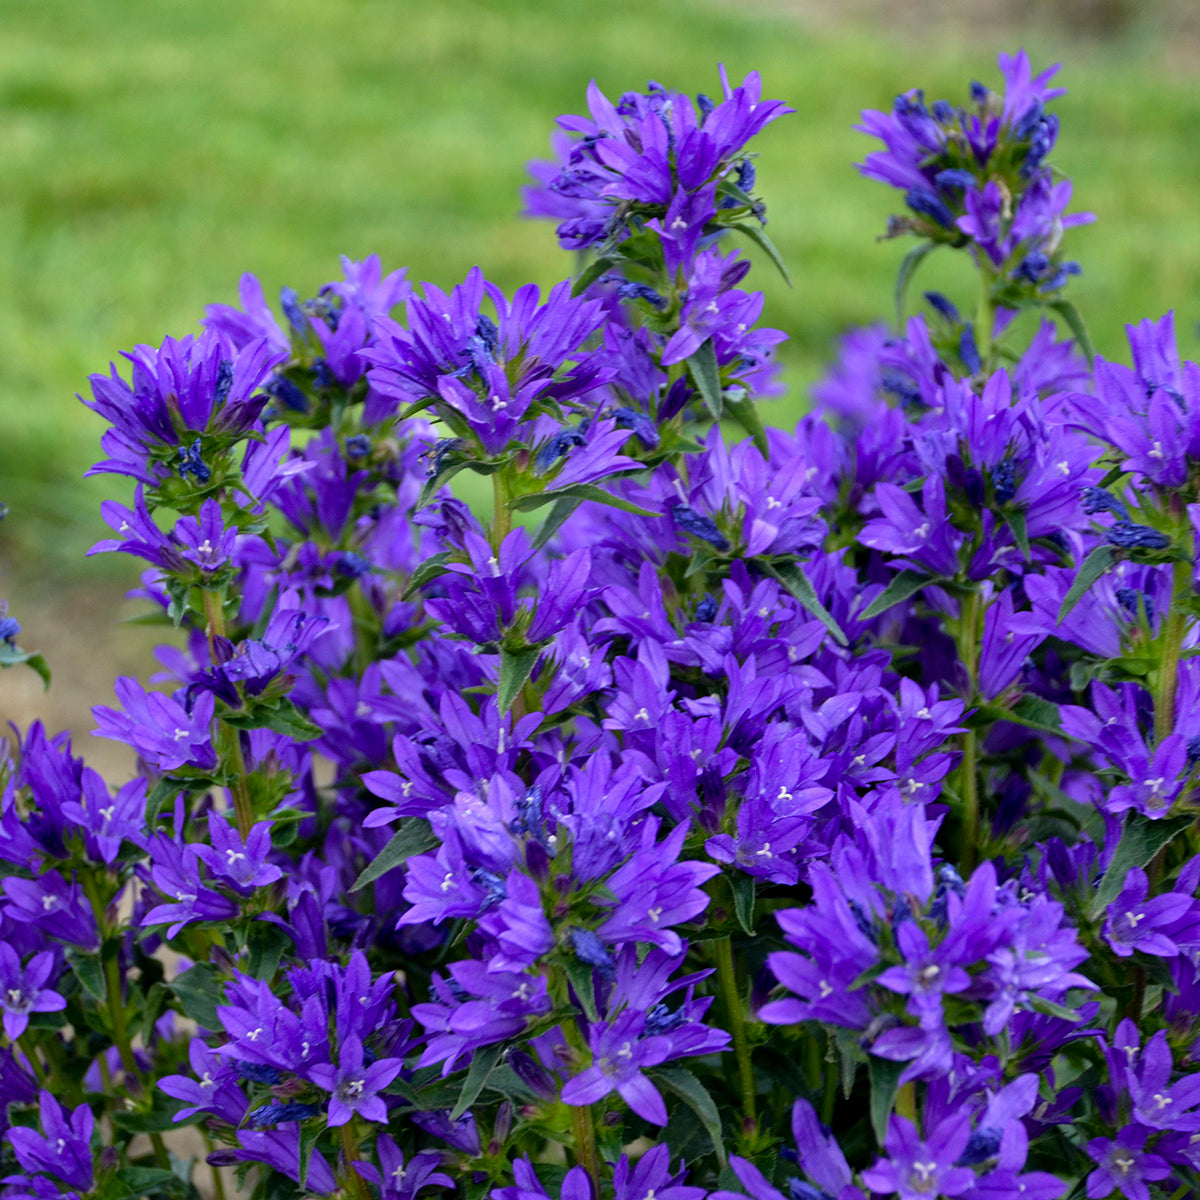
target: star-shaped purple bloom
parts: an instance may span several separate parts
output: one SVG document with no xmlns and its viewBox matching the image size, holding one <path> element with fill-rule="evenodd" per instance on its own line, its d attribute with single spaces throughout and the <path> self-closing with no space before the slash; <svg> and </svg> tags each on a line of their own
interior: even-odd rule
<svg viewBox="0 0 1200 1200">
<path fill-rule="evenodd" d="M 404 1065 L 399 1058 L 383 1058 L 366 1065 L 362 1040 L 353 1034 L 342 1041 L 338 1065 L 318 1064 L 310 1068 L 309 1075 L 313 1082 L 331 1094 L 328 1107 L 328 1126 L 344 1126 L 356 1112 L 367 1120 L 383 1123 L 387 1121 L 387 1107 L 379 1092 L 395 1079 Z"/>
</svg>

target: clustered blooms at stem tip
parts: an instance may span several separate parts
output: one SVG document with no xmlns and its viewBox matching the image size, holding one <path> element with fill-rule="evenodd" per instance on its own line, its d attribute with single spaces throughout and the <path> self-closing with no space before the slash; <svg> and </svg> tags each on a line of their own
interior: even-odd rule
<svg viewBox="0 0 1200 1200">
<path fill-rule="evenodd" d="M 1200 1192 L 1200 687 L 1196 545 L 1200 516 L 1200 366 L 1179 361 L 1172 315 L 1130 327 L 1132 368 L 1095 355 L 1069 299 L 1070 184 L 1051 172 L 1060 90 L 1022 54 L 1001 57 L 1002 93 L 974 84 L 965 108 L 908 92 L 859 127 L 884 143 L 860 169 L 905 194 L 889 233 L 912 235 L 895 326 L 853 331 L 795 429 L 768 428 L 761 403 L 780 389 L 762 295 L 742 287 L 760 256 L 778 268 L 751 141 L 792 110 L 763 96 L 758 75 L 691 97 L 656 84 L 610 101 L 593 82 L 585 116 L 564 116 L 525 200 L 579 256 L 573 280 L 507 295 L 476 268 L 449 290 L 354 260 L 309 299 L 285 287 L 276 313 L 253 275 L 240 280 L 239 305 L 211 304 L 198 334 L 136 349 L 91 383 L 90 407 L 109 422 L 97 471 L 126 477 L 130 495 L 101 505 L 112 534 L 93 548 L 140 559 L 139 601 L 172 633 L 153 672 L 117 678 L 92 731 L 134 751 L 131 777 L 108 780 L 38 722 L 0 743 L 0 1194 L 13 1200 L 337 1196 L 366 1200 L 765 1200 L 1175 1198 Z M 904 316 L 904 286 L 936 247 L 963 251 L 978 280 L 976 297 L 926 293 L 921 312 Z M 0 665 L 44 665 L 0 608 Z M 459 483 L 476 474 L 491 500 L 472 507 Z"/>
</svg>

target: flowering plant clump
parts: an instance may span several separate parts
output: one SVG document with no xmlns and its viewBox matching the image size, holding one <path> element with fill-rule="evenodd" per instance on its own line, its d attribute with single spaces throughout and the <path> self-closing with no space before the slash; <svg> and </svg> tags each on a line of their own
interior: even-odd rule
<svg viewBox="0 0 1200 1200">
<path fill-rule="evenodd" d="M 1132 368 L 1095 357 L 1066 288 L 1079 267 L 1063 251 L 1070 185 L 1051 174 L 1056 88 L 1021 55 L 1001 58 L 1002 92 L 974 84 L 965 109 L 909 92 L 861 126 L 884 144 L 860 169 L 904 194 L 888 233 L 917 239 L 901 271 L 899 327 L 855 331 L 794 431 L 764 427 L 758 401 L 780 389 L 747 252 L 774 260 L 750 142 L 789 109 L 762 96 L 757 74 L 694 99 L 656 85 L 613 102 L 592 85 L 586 116 L 565 116 L 526 202 L 582 260 L 575 281 L 506 295 L 477 269 L 447 292 L 358 261 L 307 301 L 285 289 L 278 315 L 246 275 L 239 307 L 211 305 L 199 334 L 138 349 L 92 383 L 90 406 L 110 422 L 97 470 L 129 477 L 131 500 L 103 506 L 113 536 L 94 548 L 146 560 L 139 597 L 179 631 L 152 678 L 119 678 L 94 731 L 137 752 L 135 778 L 107 781 L 37 722 L 17 736 L 0 771 L 2 1184 L 10 1198 L 230 1195 L 499 1200 L 864 1200 L 868 1196 L 1043 1200 L 1200 1195 L 1200 835 L 1196 794 L 1200 746 L 1200 365 L 1178 361 L 1171 315 L 1130 327 Z M 903 320 L 905 284 L 935 248 L 963 252 L 977 271 L 975 298 L 926 293 L 924 310 Z M 466 471 L 490 479 L 493 503 L 475 512 L 449 486 Z M 16 648 L 17 622 L 0 614 L 0 663 L 43 662 Z"/>
</svg>

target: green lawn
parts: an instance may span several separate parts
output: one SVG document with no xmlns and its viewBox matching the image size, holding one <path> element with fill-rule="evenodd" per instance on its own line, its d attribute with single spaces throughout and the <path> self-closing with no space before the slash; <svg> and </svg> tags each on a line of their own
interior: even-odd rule
<svg viewBox="0 0 1200 1200">
<path fill-rule="evenodd" d="M 413 278 L 451 286 L 476 262 L 506 288 L 531 279 L 548 285 L 571 269 L 548 227 L 518 218 L 524 160 L 543 155 L 554 116 L 581 108 L 590 76 L 612 95 L 652 78 L 690 90 L 715 90 L 718 60 L 735 76 L 757 67 L 770 93 L 798 110 L 762 136 L 759 179 L 770 208 L 771 232 L 792 267 L 797 286 L 789 292 L 765 268 L 752 277 L 768 290 L 768 321 L 787 329 L 792 398 L 771 410 L 774 420 L 793 419 L 841 329 L 889 312 L 893 273 L 906 246 L 874 241 L 897 198 L 851 169 L 870 145 L 851 129 L 862 107 L 887 107 L 896 92 L 916 84 L 957 101 L 972 77 L 996 82 L 995 52 L 1025 43 L 1039 66 L 1064 58 L 1059 165 L 1076 180 L 1076 204 L 1098 212 L 1098 224 L 1071 237 L 1086 274 L 1073 287 L 1102 353 L 1123 355 L 1122 323 L 1176 306 L 1185 351 L 1194 354 L 1200 293 L 1200 91 L 1192 71 L 1166 71 L 1160 39 L 1075 47 L 1029 30 L 993 44 L 903 40 L 881 28 L 808 26 L 779 3 L 543 0 L 209 0 L 197 6 L 148 0 L 0 0 L 0 278 L 9 301 L 0 329 L 0 496 L 11 506 L 0 561 L 16 573 L 67 569 L 103 530 L 97 506 L 110 485 L 78 478 L 96 457 L 100 425 L 73 398 L 123 347 L 191 331 L 208 301 L 234 301 L 240 272 L 257 272 L 270 295 L 287 282 L 306 295 L 337 272 L 337 255 L 379 252 L 386 268 L 407 265 Z"/>
</svg>

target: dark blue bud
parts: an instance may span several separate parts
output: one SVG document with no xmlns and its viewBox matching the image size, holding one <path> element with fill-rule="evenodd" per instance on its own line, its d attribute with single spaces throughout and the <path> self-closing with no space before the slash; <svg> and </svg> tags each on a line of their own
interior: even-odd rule
<svg viewBox="0 0 1200 1200">
<path fill-rule="evenodd" d="M 698 93 L 696 97 L 697 106 L 702 114 L 701 125 L 704 119 L 715 109 L 715 104 L 711 97 L 704 93 Z"/>
<path fill-rule="evenodd" d="M 686 377 L 681 377 L 672 384 L 658 409 L 657 418 L 660 423 L 668 420 L 679 413 L 692 397 L 693 392 Z"/>
<path fill-rule="evenodd" d="M 499 342 L 499 330 L 496 324 L 485 314 L 480 314 L 477 319 L 475 335 L 490 358 L 494 360 Z"/>
<path fill-rule="evenodd" d="M 325 358 L 314 359 L 311 367 L 313 382 L 317 388 L 328 389 L 336 387 L 336 379 Z"/>
<path fill-rule="evenodd" d="M 711 518 L 697 512 L 689 506 L 676 502 L 671 506 L 670 511 L 677 525 L 690 534 L 708 542 L 721 552 L 730 549 L 730 543 Z"/>
<path fill-rule="evenodd" d="M 1039 250 L 1032 250 L 1022 261 L 1013 273 L 1016 278 L 1026 280 L 1034 285 L 1045 278 L 1051 267 L 1051 261 L 1047 255 Z"/>
<path fill-rule="evenodd" d="M 359 578 L 372 570 L 372 563 L 363 556 L 351 551 L 339 553 L 334 564 L 335 572 L 342 576 L 352 578 Z"/>
<path fill-rule="evenodd" d="M 930 107 L 931 115 L 941 125 L 948 125 L 955 121 L 957 114 L 955 109 L 948 101 L 941 99 L 933 103 Z"/>
<path fill-rule="evenodd" d="M 648 285 L 636 282 L 625 282 L 616 287 L 617 295 L 623 299 L 639 299 L 647 302 L 661 311 L 666 308 L 667 303 L 660 293 Z"/>
<path fill-rule="evenodd" d="M 972 1131 L 966 1147 L 955 1165 L 962 1167 L 978 1165 L 995 1157 L 998 1153 L 1001 1140 L 1001 1131 L 993 1127 L 983 1127 Z"/>
<path fill-rule="evenodd" d="M 218 408 L 224 404 L 228 396 L 233 379 L 233 366 L 231 361 L 223 359 L 219 364 L 214 393 L 214 406 Z"/>
<path fill-rule="evenodd" d="M 363 434 L 355 434 L 347 437 L 344 442 L 345 455 L 352 460 L 360 460 L 367 457 L 371 453 L 372 445 L 370 438 Z"/>
<path fill-rule="evenodd" d="M 969 374 L 974 375 L 982 371 L 982 362 L 977 348 L 973 325 L 969 323 L 964 326 L 960 336 L 958 351 L 961 359 Z"/>
<path fill-rule="evenodd" d="M 753 190 L 756 180 L 756 170 L 753 163 L 750 159 L 743 159 L 739 166 L 737 176 L 735 181 L 738 188 L 747 193 Z"/>
<path fill-rule="evenodd" d="M 1016 491 L 1014 464 L 1010 458 L 1006 458 L 995 468 L 992 474 L 992 484 L 996 503 L 1002 505 L 1013 499 Z"/>
<path fill-rule="evenodd" d="M 1134 620 L 1139 619 L 1140 608 L 1144 606 L 1147 622 L 1152 625 L 1155 617 L 1155 607 L 1153 598 L 1149 593 L 1129 587 L 1121 587 L 1116 590 L 1116 597 L 1123 610 Z"/>
<path fill-rule="evenodd" d="M 918 389 L 912 380 L 895 372 L 889 372 L 882 378 L 880 386 L 882 390 L 896 396 L 902 409 L 906 411 L 925 408 L 925 403 Z"/>
<path fill-rule="evenodd" d="M 545 836 L 542 794 L 541 785 L 533 785 L 524 797 L 514 802 L 517 815 L 510 823 L 511 832 L 540 839 Z"/>
<path fill-rule="evenodd" d="M 1060 263 L 1052 275 L 1038 286 L 1039 293 L 1049 293 L 1062 287 L 1069 277 L 1081 274 L 1083 270 L 1078 263 L 1073 261 Z"/>
<path fill-rule="evenodd" d="M 5 616 L 0 618 L 0 639 L 6 642 L 9 646 L 13 646 L 15 637 L 19 634 L 21 627 L 19 623 L 15 618 Z"/>
<path fill-rule="evenodd" d="M 1121 548 L 1164 549 L 1170 545 L 1170 538 L 1165 534 L 1148 526 L 1121 519 L 1116 522 L 1106 533 L 1107 540 L 1112 544 Z"/>
<path fill-rule="evenodd" d="M 989 89 L 983 84 L 977 81 L 973 81 L 970 86 L 970 93 L 972 98 L 976 103 L 981 105 L 987 103 L 990 95 Z"/>
<path fill-rule="evenodd" d="M 1128 519 L 1128 511 L 1123 502 L 1100 487 L 1094 486 L 1089 486 L 1084 489 L 1082 496 L 1082 505 L 1085 513 L 1092 514 L 1104 511 L 1114 512 L 1123 519 Z"/>
<path fill-rule="evenodd" d="M 242 1060 L 239 1064 L 239 1078 L 262 1084 L 273 1085 L 281 1083 L 283 1078 L 282 1073 L 276 1068 L 263 1064 Z"/>
<path fill-rule="evenodd" d="M 185 477 L 189 474 L 193 475 L 198 483 L 203 484 L 208 482 L 211 477 L 211 470 L 204 462 L 201 456 L 201 439 L 196 439 L 190 447 L 179 447 L 178 456 L 180 460 L 178 470 L 181 477 Z"/>
<path fill-rule="evenodd" d="M 660 440 L 658 431 L 652 419 L 646 414 L 631 408 L 622 408 L 614 411 L 613 415 L 619 427 L 631 429 L 645 448 L 652 449 L 657 447 Z"/>
<path fill-rule="evenodd" d="M 935 310 L 949 321 L 957 323 L 959 319 L 959 313 L 957 308 L 942 292 L 928 291 L 923 294 L 926 300 Z"/>
<path fill-rule="evenodd" d="M 950 168 L 938 172 L 935 176 L 935 184 L 941 190 L 963 190 L 976 184 L 976 178 L 972 173 L 964 169 Z"/>
<path fill-rule="evenodd" d="M 707 595 L 696 605 L 695 616 L 696 622 L 710 622 L 714 620 L 717 614 L 718 608 L 718 602 L 712 597 Z"/>
<path fill-rule="evenodd" d="M 293 381 L 284 376 L 277 376 L 263 389 L 270 395 L 281 402 L 287 409 L 299 413 L 307 413 L 309 409 L 308 397 Z"/>
<path fill-rule="evenodd" d="M 551 436 L 535 455 L 534 463 L 537 473 L 544 473 L 559 458 L 566 454 L 571 448 L 586 445 L 587 437 L 582 427 L 563 429 Z"/>
<path fill-rule="evenodd" d="M 441 473 L 445 457 L 452 452 L 460 450 L 464 444 L 463 440 L 459 438 L 440 439 L 427 454 L 429 461 L 428 474 L 431 479 Z"/>
<path fill-rule="evenodd" d="M 665 1034 L 685 1023 L 687 1018 L 682 1009 L 672 1011 L 667 1008 L 666 1004 L 660 1002 L 653 1007 L 646 1016 L 645 1033 L 652 1036 Z"/>
<path fill-rule="evenodd" d="M 1017 139 L 1022 140 L 1030 137 L 1034 132 L 1036 127 L 1042 122 L 1044 114 L 1044 107 L 1040 99 L 1035 99 L 1025 111 L 1014 126 L 1013 132 Z"/>
<path fill-rule="evenodd" d="M 954 217 L 951 211 L 934 192 L 921 188 L 914 188 L 905 192 L 905 202 L 914 212 L 928 217 L 944 227 L 949 228 L 954 225 Z"/>
<path fill-rule="evenodd" d="M 318 1105 L 298 1102 L 272 1102 L 252 1110 L 246 1116 L 251 1124 L 261 1126 L 300 1121 L 316 1115 L 320 1111 Z"/>
<path fill-rule="evenodd" d="M 818 1188 L 793 1177 L 788 1177 L 787 1182 L 788 1195 L 793 1200 L 835 1200 L 830 1194 Z"/>
<path fill-rule="evenodd" d="M 570 933 L 573 948 L 578 959 L 593 968 L 604 978 L 611 978 L 615 973 L 615 963 L 611 954 L 599 937 L 593 931 L 577 928 L 573 928 Z"/>
<path fill-rule="evenodd" d="M 540 1100 L 547 1101 L 558 1100 L 559 1088 L 553 1075 L 524 1050 L 511 1050 L 506 1057 L 506 1061 L 521 1080 Z"/>
<path fill-rule="evenodd" d="M 281 307 L 293 330 L 300 338 L 307 338 L 309 331 L 309 324 L 300 306 L 298 294 L 295 290 L 289 287 L 282 287 L 280 294 Z"/>
<path fill-rule="evenodd" d="M 483 889 L 486 896 L 485 907 L 489 907 L 501 901 L 507 897 L 507 889 L 504 879 L 500 876 L 481 867 L 474 867 L 470 872 L 472 881 Z"/>
<path fill-rule="evenodd" d="M 1200 761 L 1200 734 L 1189 739 L 1186 745 L 1187 757 L 1187 764 L 1189 769 L 1195 765 L 1197 761 Z"/>
</svg>

